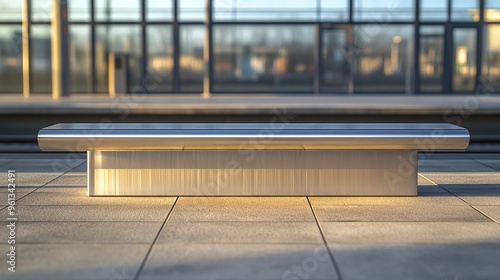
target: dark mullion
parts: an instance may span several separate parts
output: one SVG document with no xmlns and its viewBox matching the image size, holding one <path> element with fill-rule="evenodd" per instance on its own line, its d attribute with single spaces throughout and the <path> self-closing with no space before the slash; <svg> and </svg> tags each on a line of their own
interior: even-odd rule
<svg viewBox="0 0 500 280">
<path fill-rule="evenodd" d="M 144 91 L 147 92 L 149 91 L 148 86 L 148 81 L 147 77 L 148 73 L 147 69 L 148 53 L 147 38 L 146 9 L 146 0 L 141 0 L 141 39 L 142 57 L 143 57 L 141 65 L 141 71 L 142 71 L 141 75 L 142 79 L 141 78 L 142 86 Z M 130 88 L 129 91 L 131 90 Z"/>
<path fill-rule="evenodd" d="M 443 60 L 444 64 L 443 73 L 443 81 L 444 79 L 443 88 L 443 93 L 452 93 L 452 80 L 453 56 L 454 55 L 453 48 L 453 30 L 452 26 L 451 21 L 452 0 L 447 0 L 447 19 L 445 24 L 444 47 L 444 56 Z"/>
<path fill-rule="evenodd" d="M 444 65 L 443 78 L 444 76 L 443 91 L 445 93 L 452 93 L 452 88 L 451 84 L 452 82 L 452 71 L 454 63 L 453 60 L 454 53 L 453 48 L 453 30 L 451 25 L 449 22 L 445 24 L 444 47 L 444 56 L 443 61 Z"/>
<path fill-rule="evenodd" d="M 322 78 L 322 72 L 323 74 L 322 67 L 321 51 L 322 47 L 322 29 L 320 24 L 316 24 L 315 29 L 315 47 L 314 51 L 315 65 L 314 86 L 314 94 L 317 95 L 319 94 L 321 90 Z"/>
<path fill-rule="evenodd" d="M 173 74 L 172 78 L 173 84 L 173 93 L 180 93 L 180 61 L 179 63 L 180 57 L 180 43 L 178 13 L 178 0 L 172 0 L 174 8 L 173 21 L 173 29 L 172 27 L 173 35 Z"/>
<path fill-rule="evenodd" d="M 96 55 L 95 44 L 95 23 L 94 25 L 95 19 L 95 14 L 94 16 L 95 7 L 94 0 L 90 0 L 90 13 L 91 19 L 90 17 L 91 25 L 90 23 L 91 33 L 91 72 L 90 81 L 91 85 L 90 89 L 92 93 L 96 93 L 97 91 L 96 78 L 96 64 L 95 59 Z"/>
<path fill-rule="evenodd" d="M 321 0 L 317 0 L 316 3 L 316 20 L 317 22 L 321 22 Z"/>
<path fill-rule="evenodd" d="M 209 35 L 208 36 L 208 42 L 208 46 L 204 43 L 204 48 L 208 48 L 208 59 L 206 59 L 204 54 L 204 61 L 205 65 L 204 70 L 205 71 L 204 76 L 204 83 L 203 93 L 202 93 L 204 97 L 208 97 L 213 91 L 213 0 L 207 0 L 205 8 L 209 11 L 205 11 L 205 36 Z M 205 84 L 205 79 L 208 79 L 208 85 Z M 208 71 L 208 73 L 205 72 Z"/>
<path fill-rule="evenodd" d="M 448 5 L 447 10 L 447 21 L 448 23 L 451 22 L 451 18 L 452 4 L 452 0 L 448 0 L 447 3 L 448 4 L 447 7 Z"/>
<path fill-rule="evenodd" d="M 415 0 L 415 18 L 414 41 L 414 67 L 415 71 L 413 77 L 413 87 L 412 93 L 415 94 L 419 93 L 420 89 L 420 66 L 419 62 L 420 62 L 419 58 L 420 54 L 420 0 Z"/>
<path fill-rule="evenodd" d="M 348 22 L 352 24 L 354 21 L 354 10 L 353 12 L 354 8 L 354 3 L 353 5 L 354 0 L 349 0 L 349 20 Z"/>
<path fill-rule="evenodd" d="M 480 85 L 479 81 L 482 74 L 482 62 L 483 44 L 484 24 L 485 18 L 484 20 L 485 12 L 485 5 L 484 1 L 478 1 L 480 2 L 479 11 L 479 16 L 480 14 L 479 21 L 477 31 L 477 35 L 476 41 L 477 39 L 476 54 L 476 77 L 475 81 L 476 81 L 475 85 L 476 91 Z"/>
</svg>

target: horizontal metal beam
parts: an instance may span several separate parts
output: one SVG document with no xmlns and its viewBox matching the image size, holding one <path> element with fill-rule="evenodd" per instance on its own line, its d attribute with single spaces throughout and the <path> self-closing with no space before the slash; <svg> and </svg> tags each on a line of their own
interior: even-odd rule
<svg viewBox="0 0 500 280">
<path fill-rule="evenodd" d="M 292 124 L 220 124 L 113 124 L 108 127 L 98 124 L 61 124 L 42 129 L 37 136 L 41 151 L 143 150 L 414 150 L 425 151 L 448 150 L 464 150 L 469 144 L 469 134 L 466 129 L 449 124 Z"/>
</svg>

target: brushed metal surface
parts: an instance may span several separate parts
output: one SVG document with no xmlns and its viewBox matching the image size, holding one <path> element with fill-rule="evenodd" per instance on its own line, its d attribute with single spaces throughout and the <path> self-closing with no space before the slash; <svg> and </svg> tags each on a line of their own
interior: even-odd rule
<svg viewBox="0 0 500 280">
<path fill-rule="evenodd" d="M 243 150 L 239 151 L 88 151 L 88 178 L 89 196 L 167 196 L 171 195 L 218 196 L 297 196 L 301 195 L 320 196 L 411 196 L 417 195 L 417 153 L 413 151 L 302 151 L 298 150 L 282 151 L 255 151 Z"/>
<path fill-rule="evenodd" d="M 60 124 L 39 130 L 38 139 L 39 145 L 42 151 L 79 151 L 102 150 L 415 150 L 426 151 L 449 150 L 464 150 L 469 144 L 469 134 L 466 129 L 449 124 L 274 124 L 114 124 L 108 127 L 104 127 L 100 124 Z"/>
<path fill-rule="evenodd" d="M 105 123 L 101 124 L 97 123 L 59 123 L 43 129 L 66 130 L 146 130 L 150 129 L 163 130 L 177 129 L 186 130 L 200 129 L 204 130 L 209 129 L 248 129 L 252 130 L 257 129 L 271 130 L 292 129 L 357 129 L 384 129 L 422 129 L 426 130 L 433 129 L 441 129 L 446 130 L 455 129 L 459 130 L 464 129 L 458 126 L 446 123 Z"/>
</svg>

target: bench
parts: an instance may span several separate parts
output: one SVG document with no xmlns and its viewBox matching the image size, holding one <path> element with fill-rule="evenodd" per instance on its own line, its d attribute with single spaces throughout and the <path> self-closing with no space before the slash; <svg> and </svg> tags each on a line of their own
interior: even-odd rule
<svg viewBox="0 0 500 280">
<path fill-rule="evenodd" d="M 58 124 L 39 130 L 38 143 L 42 151 L 87 152 L 88 166 L 88 195 L 94 196 L 325 196 L 417 196 L 417 151 L 457 151 L 466 149 L 469 142 L 469 132 L 464 128 L 449 124 L 279 124 L 229 124 L 223 123 L 199 124 L 99 124 L 74 123 L 70 124 Z"/>
</svg>

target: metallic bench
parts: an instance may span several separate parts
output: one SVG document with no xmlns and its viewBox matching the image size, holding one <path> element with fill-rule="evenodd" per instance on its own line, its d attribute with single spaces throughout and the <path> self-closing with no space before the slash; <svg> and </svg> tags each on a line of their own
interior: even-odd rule
<svg viewBox="0 0 500 280">
<path fill-rule="evenodd" d="M 247 196 L 417 196 L 417 151 L 464 150 L 469 144 L 469 134 L 466 129 L 448 124 L 240 124 L 55 124 L 39 131 L 38 141 L 42 151 L 87 151 L 88 163 L 88 194 L 92 196 L 128 196 L 193 195 L 224 196 L 240 195 Z"/>
</svg>

